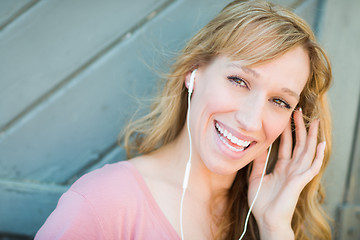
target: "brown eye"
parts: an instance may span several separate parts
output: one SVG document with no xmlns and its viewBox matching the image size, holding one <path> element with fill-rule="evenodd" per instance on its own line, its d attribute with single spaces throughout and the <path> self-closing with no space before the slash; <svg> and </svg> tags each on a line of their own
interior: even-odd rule
<svg viewBox="0 0 360 240">
<path fill-rule="evenodd" d="M 273 103 L 278 106 L 282 108 L 291 109 L 291 107 L 286 101 L 279 98 L 276 98 L 272 100 Z"/>
<path fill-rule="evenodd" d="M 234 84 L 240 87 L 249 88 L 247 83 L 246 82 L 246 81 L 239 77 L 235 76 L 229 76 L 228 79 L 230 81 Z"/>
</svg>

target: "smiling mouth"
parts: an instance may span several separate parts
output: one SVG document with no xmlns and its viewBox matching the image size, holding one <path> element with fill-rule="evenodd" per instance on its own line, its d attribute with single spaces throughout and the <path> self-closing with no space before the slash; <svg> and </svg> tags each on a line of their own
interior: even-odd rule
<svg viewBox="0 0 360 240">
<path fill-rule="evenodd" d="M 250 146 L 252 142 L 250 141 L 245 141 L 238 138 L 234 136 L 228 131 L 221 126 L 220 125 L 218 122 L 215 122 L 215 127 L 217 131 L 219 137 L 222 142 L 231 150 L 235 152 L 241 152 L 245 150 Z"/>
</svg>

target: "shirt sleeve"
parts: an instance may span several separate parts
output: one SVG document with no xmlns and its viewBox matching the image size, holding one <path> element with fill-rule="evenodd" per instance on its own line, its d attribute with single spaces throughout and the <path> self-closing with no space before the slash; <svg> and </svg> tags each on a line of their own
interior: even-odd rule
<svg viewBox="0 0 360 240">
<path fill-rule="evenodd" d="M 103 229 L 100 221 L 98 217 L 95 213 L 91 204 L 83 195 L 71 189 L 64 193 L 61 197 L 56 208 L 48 218 L 44 224 L 37 233 L 34 240 L 43 240 L 52 239 L 56 240 L 65 239 L 80 239 L 88 240 L 97 239 L 105 239 Z"/>
</svg>

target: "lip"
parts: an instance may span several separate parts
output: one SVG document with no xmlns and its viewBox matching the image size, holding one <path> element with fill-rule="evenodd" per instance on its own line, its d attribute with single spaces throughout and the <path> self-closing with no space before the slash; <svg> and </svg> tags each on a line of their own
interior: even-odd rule
<svg viewBox="0 0 360 240">
<path fill-rule="evenodd" d="M 214 123 L 214 132 L 216 140 L 216 142 L 222 153 L 224 154 L 232 159 L 236 160 L 242 157 L 245 153 L 249 151 L 249 149 L 253 148 L 254 146 L 257 142 L 252 138 L 248 136 L 244 136 L 244 135 L 239 133 L 233 129 L 220 122 L 215 120 Z M 238 138 L 242 140 L 249 141 L 251 141 L 250 145 L 242 151 L 237 152 L 232 150 L 221 141 L 220 136 L 215 126 L 216 122 L 217 123 L 222 127 Z"/>
<path fill-rule="evenodd" d="M 253 138 L 248 136 L 246 136 L 240 133 L 232 128 L 221 122 L 217 120 L 214 120 L 214 126 L 217 123 L 223 128 L 225 129 L 233 135 L 231 136 L 234 136 L 241 140 L 246 141 L 254 142 L 257 141 Z"/>
</svg>

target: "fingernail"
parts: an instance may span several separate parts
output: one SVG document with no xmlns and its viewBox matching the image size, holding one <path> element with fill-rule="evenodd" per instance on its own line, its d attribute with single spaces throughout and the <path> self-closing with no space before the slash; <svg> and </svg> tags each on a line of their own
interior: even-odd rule
<svg viewBox="0 0 360 240">
<path fill-rule="evenodd" d="M 300 106 L 298 109 L 299 112 L 302 112 L 302 108 Z"/>
<path fill-rule="evenodd" d="M 326 145 L 326 141 L 324 141 L 322 142 L 323 146 L 323 152 L 325 152 Z"/>
</svg>

